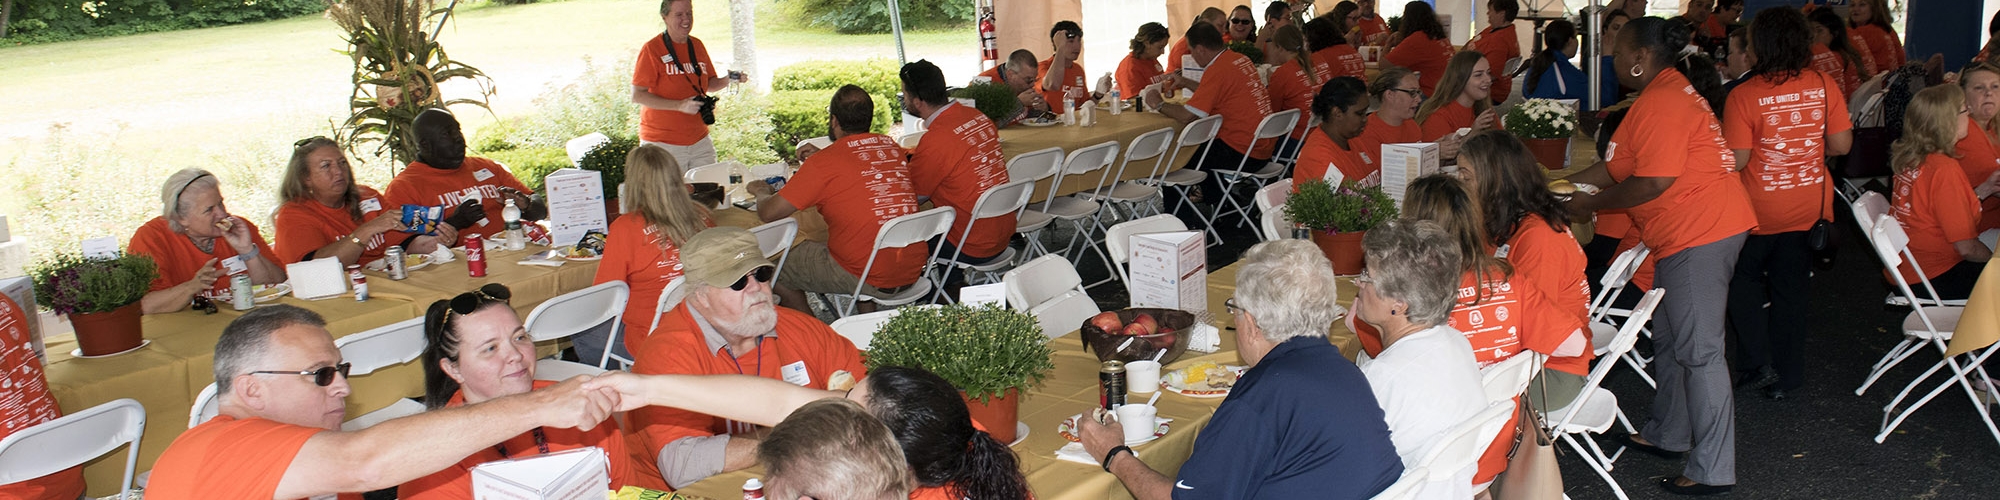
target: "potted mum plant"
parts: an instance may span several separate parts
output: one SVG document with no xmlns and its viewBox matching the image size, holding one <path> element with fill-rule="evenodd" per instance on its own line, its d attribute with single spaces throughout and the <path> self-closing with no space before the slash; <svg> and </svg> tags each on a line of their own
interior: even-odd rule
<svg viewBox="0 0 2000 500">
<path fill-rule="evenodd" d="M 1564 100 L 1538 99 L 1527 100 L 1510 110 L 1503 119 L 1505 128 L 1519 137 L 1541 165 L 1550 170 L 1561 170 L 1567 167 L 1568 155 L 1578 122 L 1576 109 L 1573 103 Z"/>
<path fill-rule="evenodd" d="M 938 307 L 907 307 L 881 326 L 871 339 L 865 362 L 871 370 L 885 365 L 928 369 L 961 390 L 973 418 L 1000 442 L 1012 442 L 1015 436 L 1021 390 L 1039 383 L 1053 368 L 1052 353 L 1038 321 L 1027 313 L 989 305 L 976 307 L 955 304 Z"/>
<path fill-rule="evenodd" d="M 74 327 L 79 348 L 84 356 L 101 356 L 119 353 L 139 347 L 143 341 L 139 300 L 148 292 L 151 283 L 158 275 L 157 266 L 151 258 L 139 255 L 126 255 L 109 259 L 92 259 L 73 253 L 64 253 L 31 269 L 37 304 L 69 317 Z"/>
<path fill-rule="evenodd" d="M 984 82 L 970 85 L 952 91 L 951 96 L 955 98 L 973 100 L 973 106 L 997 125 L 1004 126 L 1019 110 L 1019 101 L 1016 95 L 1006 84 L 999 82 Z"/>
<path fill-rule="evenodd" d="M 1283 208 L 1286 216 L 1295 224 L 1311 230 L 1312 241 L 1321 248 L 1333 265 L 1336 275 L 1351 275 L 1359 273 L 1362 267 L 1361 241 L 1366 231 L 1399 216 L 1394 200 L 1378 186 L 1364 187 L 1353 181 L 1344 181 L 1337 188 L 1322 180 L 1311 180 L 1298 185 L 1298 192 L 1291 195 Z"/>
</svg>

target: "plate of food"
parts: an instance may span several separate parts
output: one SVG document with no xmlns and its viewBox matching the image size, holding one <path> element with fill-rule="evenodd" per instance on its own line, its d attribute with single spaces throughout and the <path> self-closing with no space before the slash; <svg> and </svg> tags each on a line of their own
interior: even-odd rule
<svg viewBox="0 0 2000 500">
<path fill-rule="evenodd" d="M 435 257 L 430 254 L 405 254 L 403 257 L 406 271 L 413 271 L 427 267 L 435 263 Z M 386 272 L 388 263 L 386 257 L 382 259 L 377 259 L 366 264 L 365 266 L 369 271 L 382 272 Z"/>
<path fill-rule="evenodd" d="M 1076 430 L 1077 423 L 1082 414 L 1077 414 L 1067 418 L 1058 426 L 1057 433 L 1066 440 L 1070 442 L 1081 442 Z M 1156 425 L 1155 432 L 1149 437 L 1135 441 L 1126 441 L 1125 446 L 1135 446 L 1155 440 L 1169 432 L 1172 421 L 1167 419 L 1156 419 Z"/>
<path fill-rule="evenodd" d="M 1111 101 L 1107 99 L 1097 104 L 1097 108 L 1101 110 L 1110 110 L 1115 105 L 1121 110 L 1131 110 L 1131 103 L 1124 101 Z"/>
<path fill-rule="evenodd" d="M 1055 119 L 1043 117 L 1024 118 L 1020 123 L 1027 126 L 1034 127 L 1045 127 L 1057 125 L 1061 122 Z"/>
<path fill-rule="evenodd" d="M 291 292 L 292 287 L 288 282 L 268 285 L 256 285 L 252 287 L 252 296 L 255 303 L 267 303 L 278 299 Z"/>
<path fill-rule="evenodd" d="M 1220 365 L 1213 362 L 1203 361 L 1182 369 L 1169 372 L 1162 376 L 1161 386 L 1164 390 L 1190 397 L 1201 398 L 1214 398 L 1225 397 L 1241 376 L 1248 368 L 1244 366 L 1232 365 Z"/>
<path fill-rule="evenodd" d="M 559 257 L 574 261 L 594 261 L 602 259 L 602 255 L 587 248 L 579 248 L 574 245 L 558 246 L 550 250 L 550 255 L 554 257 Z"/>
</svg>

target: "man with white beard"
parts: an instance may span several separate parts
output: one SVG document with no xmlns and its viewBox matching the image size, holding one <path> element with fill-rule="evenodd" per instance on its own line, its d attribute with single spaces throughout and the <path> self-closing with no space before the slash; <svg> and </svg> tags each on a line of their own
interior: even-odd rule
<svg viewBox="0 0 2000 500">
<path fill-rule="evenodd" d="M 774 306 L 770 283 L 776 267 L 765 258 L 755 236 L 740 227 L 719 227 L 701 231 L 681 247 L 687 294 L 685 300 L 661 318 L 657 331 L 633 333 L 645 337 L 635 355 L 634 373 L 706 375 L 743 374 L 775 379 L 814 389 L 844 390 L 865 373 L 859 352 L 852 343 L 809 314 Z M 720 472 L 740 469 L 756 464 L 756 426 L 674 408 L 648 407 L 629 413 L 641 446 L 629 446 L 642 473 L 657 474 L 676 489 Z"/>
</svg>

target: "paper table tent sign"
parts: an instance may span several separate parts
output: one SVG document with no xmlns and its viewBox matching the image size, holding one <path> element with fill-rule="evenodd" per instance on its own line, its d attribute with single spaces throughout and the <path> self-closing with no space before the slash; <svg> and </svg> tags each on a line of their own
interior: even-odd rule
<svg viewBox="0 0 2000 500">
<path fill-rule="evenodd" d="M 1401 207 L 1408 185 L 1415 179 L 1439 172 L 1440 156 L 1438 146 L 1434 143 L 1399 143 L 1382 145 L 1380 160 L 1381 188 L 1394 200 L 1397 206 Z"/>
<path fill-rule="evenodd" d="M 600 172 L 566 168 L 547 175 L 544 180 L 549 212 L 548 226 L 550 231 L 552 244 L 558 246 L 574 244 L 588 232 L 594 230 L 608 233 L 608 222 Z"/>
<path fill-rule="evenodd" d="M 1131 235 L 1129 242 L 1129 280 L 1128 287 L 1132 307 L 1155 307 L 1182 310 L 1199 314 L 1207 310 L 1206 247 L 1204 232 L 1198 230 Z"/>
<path fill-rule="evenodd" d="M 586 447 L 527 458 L 489 462 L 472 468 L 472 490 L 475 500 L 603 500 L 609 490 L 608 462 L 604 452 L 598 447 Z"/>
<path fill-rule="evenodd" d="M 349 278 L 338 259 L 315 259 L 286 265 L 288 283 L 293 287 L 292 294 L 301 299 L 310 300 L 340 295 L 348 291 Z"/>
</svg>

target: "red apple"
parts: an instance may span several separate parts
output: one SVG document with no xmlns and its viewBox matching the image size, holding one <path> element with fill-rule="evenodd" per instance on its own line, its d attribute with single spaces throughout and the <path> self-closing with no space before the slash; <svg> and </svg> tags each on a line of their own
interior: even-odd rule
<svg viewBox="0 0 2000 500">
<path fill-rule="evenodd" d="M 1153 349 L 1167 349 L 1173 346 L 1177 340 L 1177 335 L 1170 333 L 1163 333 L 1146 338 Z"/>
<path fill-rule="evenodd" d="M 1089 324 L 1094 326 L 1107 333 L 1114 334 L 1121 332 L 1124 326 L 1115 312 L 1104 312 L 1094 316 L 1089 320 Z"/>
<path fill-rule="evenodd" d="M 1148 335 L 1159 331 L 1159 324 L 1155 318 L 1149 314 L 1141 313 L 1133 320 L 1133 324 L 1144 325 Z"/>
<path fill-rule="evenodd" d="M 1121 334 L 1127 336 L 1143 336 L 1152 334 L 1143 325 L 1136 322 L 1125 326 Z"/>
</svg>

